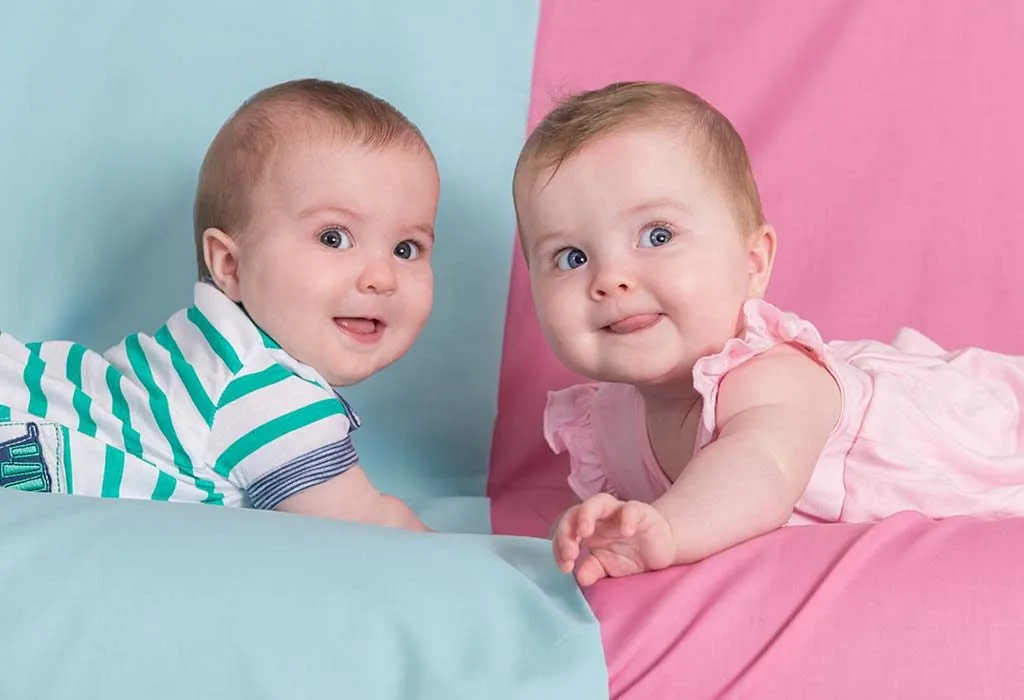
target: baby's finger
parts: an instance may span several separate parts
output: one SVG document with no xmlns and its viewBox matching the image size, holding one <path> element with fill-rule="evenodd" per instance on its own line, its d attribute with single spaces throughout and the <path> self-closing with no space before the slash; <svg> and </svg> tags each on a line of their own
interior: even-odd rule
<svg viewBox="0 0 1024 700">
<path fill-rule="evenodd" d="M 597 522 L 614 514 L 621 505 L 619 500 L 609 494 L 602 493 L 595 495 L 579 506 L 580 510 L 578 517 L 577 534 L 582 539 L 586 539 L 594 534 Z"/>
<path fill-rule="evenodd" d="M 579 528 L 582 506 L 580 503 L 568 509 L 564 514 L 559 524 L 558 531 L 563 537 L 579 541 L 580 537 Z"/>
<path fill-rule="evenodd" d="M 563 572 L 567 573 L 572 570 L 575 561 L 579 555 L 579 543 L 572 537 L 567 535 L 558 537 L 553 541 L 556 563 Z"/>
<path fill-rule="evenodd" d="M 637 501 L 630 501 L 623 506 L 620 512 L 620 532 L 623 537 L 633 537 L 636 533 L 644 517 L 644 504 Z"/>
<path fill-rule="evenodd" d="M 588 554 L 577 569 L 576 576 L 578 584 L 584 587 L 592 585 L 601 579 L 607 576 L 607 572 L 599 560 L 592 554 Z"/>
<path fill-rule="evenodd" d="M 563 573 L 568 573 L 572 570 L 574 563 L 574 558 L 568 555 L 565 549 L 559 544 L 554 542 L 554 556 L 556 564 Z"/>
<path fill-rule="evenodd" d="M 579 506 L 574 506 L 567 511 L 560 520 L 552 537 L 556 558 L 560 566 L 564 569 L 567 561 L 571 570 L 572 564 L 579 555 L 579 541 L 578 528 Z"/>
</svg>

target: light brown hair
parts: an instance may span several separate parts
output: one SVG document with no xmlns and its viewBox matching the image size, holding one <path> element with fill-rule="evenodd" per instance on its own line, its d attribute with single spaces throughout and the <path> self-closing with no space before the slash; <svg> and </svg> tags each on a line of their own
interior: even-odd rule
<svg viewBox="0 0 1024 700">
<path fill-rule="evenodd" d="M 392 105 L 364 90 L 338 82 L 310 78 L 289 81 L 263 89 L 246 100 L 221 127 L 208 149 L 200 170 L 193 212 L 194 235 L 199 279 L 209 276 L 203 253 L 203 232 L 209 228 L 217 228 L 236 238 L 248 224 L 252 211 L 252 196 L 263 180 L 272 158 L 282 146 L 297 135 L 319 136 L 327 129 L 333 135 L 355 139 L 372 148 L 406 143 L 421 146 L 429 152 L 429 147 L 418 128 Z"/>
<path fill-rule="evenodd" d="M 621 82 L 571 96 L 547 114 L 528 137 L 516 164 L 514 182 L 527 175 L 535 176 L 547 168 L 556 171 L 561 164 L 591 143 L 614 132 L 632 127 L 659 126 L 681 129 L 693 142 L 708 176 L 720 185 L 732 207 L 737 224 L 744 233 L 752 233 L 765 223 L 762 205 L 746 148 L 738 132 L 724 115 L 699 96 L 676 85 L 654 82 Z"/>
</svg>

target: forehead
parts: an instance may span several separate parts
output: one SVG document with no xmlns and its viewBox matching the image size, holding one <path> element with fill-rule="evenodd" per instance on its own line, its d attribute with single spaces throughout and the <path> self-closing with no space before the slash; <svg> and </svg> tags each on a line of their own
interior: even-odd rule
<svg viewBox="0 0 1024 700">
<path fill-rule="evenodd" d="M 367 146 L 355 138 L 326 134 L 318 135 L 299 134 L 291 138 L 285 138 L 268 164 L 260 194 L 282 206 L 301 206 L 311 201 L 349 200 L 360 202 L 377 202 L 385 200 L 405 200 L 409 208 L 417 203 L 436 201 L 439 188 L 438 172 L 433 158 L 427 149 L 418 144 L 401 142 L 385 146 Z"/>
<path fill-rule="evenodd" d="M 606 215 L 648 201 L 672 199 L 690 210 L 706 202 L 715 190 L 706 175 L 699 146 L 686 129 L 663 127 L 625 129 L 603 136 L 563 161 L 559 166 L 536 169 L 526 173 L 516 187 L 520 215 L 527 228 L 566 228 L 581 217 Z"/>
</svg>

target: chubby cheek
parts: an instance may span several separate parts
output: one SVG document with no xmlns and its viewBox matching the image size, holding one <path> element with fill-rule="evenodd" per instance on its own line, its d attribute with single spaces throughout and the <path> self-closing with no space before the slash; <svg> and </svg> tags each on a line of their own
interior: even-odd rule
<svg viewBox="0 0 1024 700">
<path fill-rule="evenodd" d="M 258 301 L 259 312 L 270 331 L 279 342 L 291 344 L 308 344 L 308 339 L 315 330 L 321 318 L 331 307 L 331 287 L 337 284 L 336 275 L 311 265 L 307 266 L 280 263 L 275 265 L 267 265 L 260 276 L 250 285 L 250 295 Z"/>
<path fill-rule="evenodd" d="M 552 279 L 548 274 L 544 274 L 531 281 L 531 289 L 535 307 L 538 317 L 544 325 L 571 325 L 577 322 L 581 305 L 585 300 L 581 295 L 579 280 L 572 278 Z"/>
<path fill-rule="evenodd" d="M 533 290 L 533 299 L 536 313 L 542 326 L 548 334 L 564 320 L 562 308 L 567 300 L 565 296 L 560 299 L 555 291 L 545 285 L 534 285 Z"/>
<path fill-rule="evenodd" d="M 411 275 L 400 282 L 403 300 L 399 305 L 406 324 L 417 334 L 429 317 L 433 304 L 433 278 L 432 271 L 428 270 L 415 275 Z"/>
<path fill-rule="evenodd" d="M 559 290 L 551 293 L 541 294 L 536 301 L 537 313 L 544 335 L 554 351 L 566 364 L 574 364 L 573 360 L 578 351 L 583 337 L 586 332 L 585 320 L 578 300 L 570 293 L 565 290 Z"/>
</svg>

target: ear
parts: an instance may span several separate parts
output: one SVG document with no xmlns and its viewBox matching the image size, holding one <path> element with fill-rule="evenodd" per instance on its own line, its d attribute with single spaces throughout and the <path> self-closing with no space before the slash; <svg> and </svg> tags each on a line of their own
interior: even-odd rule
<svg viewBox="0 0 1024 700">
<path fill-rule="evenodd" d="M 770 225 L 766 224 L 759 228 L 751 238 L 748 249 L 748 270 L 749 274 L 748 291 L 751 298 L 759 298 L 763 297 L 768 286 L 775 258 L 777 241 L 774 229 Z"/>
<path fill-rule="evenodd" d="M 217 228 L 207 228 L 203 234 L 203 252 L 206 265 L 214 282 L 223 293 L 235 302 L 240 302 L 239 266 L 238 245 L 229 235 Z"/>
</svg>

